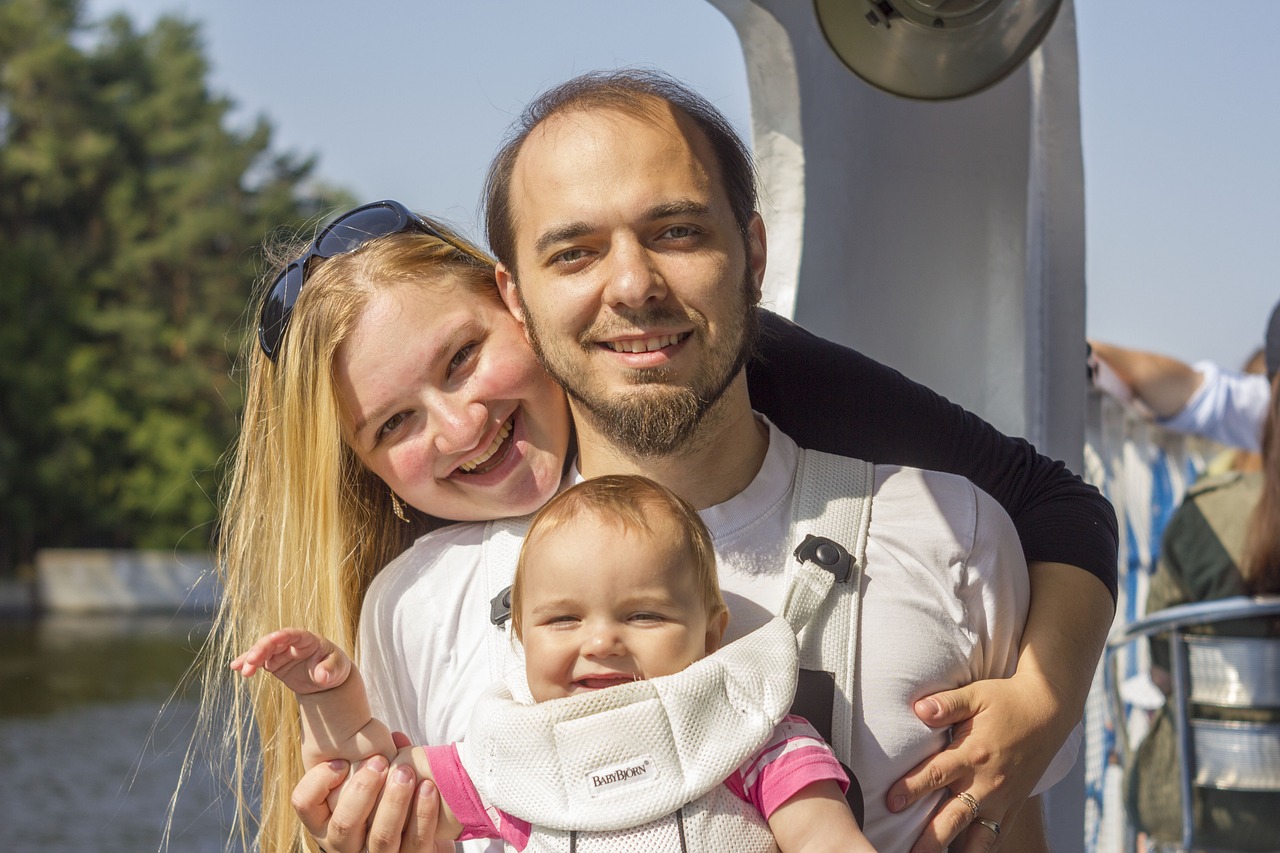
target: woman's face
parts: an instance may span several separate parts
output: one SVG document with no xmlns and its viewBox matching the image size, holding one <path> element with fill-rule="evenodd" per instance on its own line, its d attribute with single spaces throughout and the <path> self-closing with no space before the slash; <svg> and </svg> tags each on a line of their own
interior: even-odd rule
<svg viewBox="0 0 1280 853">
<path fill-rule="evenodd" d="M 345 439 L 362 462 L 405 502 L 430 515 L 450 520 L 471 521 L 521 515 L 539 508 L 557 490 L 570 435 L 570 419 L 563 393 L 538 365 L 519 325 L 498 300 L 477 294 L 450 272 L 425 285 L 388 288 L 374 296 L 335 356 L 335 373 Z"/>
</svg>

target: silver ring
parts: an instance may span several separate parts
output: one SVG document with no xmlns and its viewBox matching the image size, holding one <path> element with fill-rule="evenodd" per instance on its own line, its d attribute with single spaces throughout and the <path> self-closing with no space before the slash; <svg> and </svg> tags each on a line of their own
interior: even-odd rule
<svg viewBox="0 0 1280 853">
<path fill-rule="evenodd" d="M 961 792 L 956 794 L 956 798 L 960 800 L 971 810 L 973 819 L 977 819 L 980 805 L 977 799 L 967 792 Z"/>
<path fill-rule="evenodd" d="M 976 822 L 980 824 L 991 831 L 997 836 L 1000 834 L 1000 824 L 997 822 L 992 820 L 980 818 L 976 818 Z"/>
</svg>

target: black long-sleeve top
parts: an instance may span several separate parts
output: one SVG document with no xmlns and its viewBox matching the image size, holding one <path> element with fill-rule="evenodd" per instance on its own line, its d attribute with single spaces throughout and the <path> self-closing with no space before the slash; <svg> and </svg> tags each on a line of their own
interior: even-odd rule
<svg viewBox="0 0 1280 853">
<path fill-rule="evenodd" d="M 896 464 L 963 475 L 998 501 L 1012 517 L 1028 561 L 1055 561 L 1077 566 L 1097 576 L 1116 597 L 1118 540 L 1116 516 L 1109 501 L 1060 462 L 1040 454 L 1024 439 L 1006 436 L 984 420 L 889 367 L 844 346 L 823 339 L 770 312 L 761 311 L 762 332 L 757 354 L 747 367 L 751 404 L 802 447 L 887 464 Z"/>
</svg>

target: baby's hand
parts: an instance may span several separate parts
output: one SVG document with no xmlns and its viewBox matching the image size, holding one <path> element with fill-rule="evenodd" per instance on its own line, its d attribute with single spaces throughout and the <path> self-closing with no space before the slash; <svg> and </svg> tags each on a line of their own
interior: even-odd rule
<svg viewBox="0 0 1280 853">
<path fill-rule="evenodd" d="M 294 692 L 300 694 L 314 693 L 336 687 L 346 680 L 352 668 L 349 656 L 330 641 L 312 632 L 298 628 L 285 628 L 262 637 L 247 651 L 231 662 L 230 667 L 249 678 L 261 668 L 272 673 Z"/>
</svg>

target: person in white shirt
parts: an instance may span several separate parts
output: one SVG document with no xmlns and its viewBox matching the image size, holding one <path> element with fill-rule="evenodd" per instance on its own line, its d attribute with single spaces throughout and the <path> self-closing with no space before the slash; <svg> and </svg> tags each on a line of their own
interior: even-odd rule
<svg viewBox="0 0 1280 853">
<path fill-rule="evenodd" d="M 1280 366 L 1280 307 L 1279 303 L 1272 311 L 1267 325 L 1264 350 L 1265 373 L 1231 370 L 1210 361 L 1199 361 L 1189 364 L 1167 355 L 1129 348 L 1090 339 L 1090 376 L 1097 387 L 1127 403 L 1137 403 L 1158 425 L 1175 432 L 1200 436 L 1227 446 L 1259 454 L 1271 393 L 1269 378 Z"/>
</svg>

